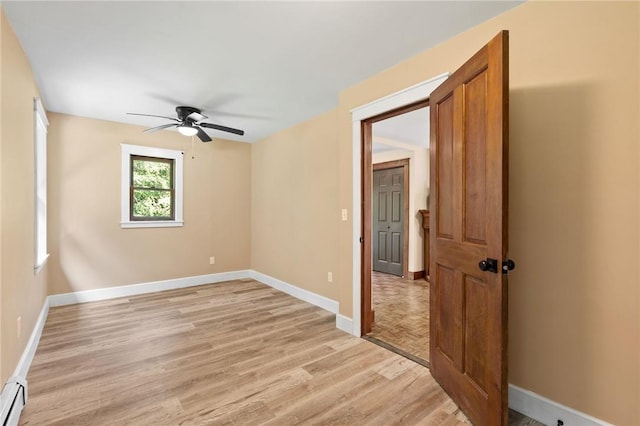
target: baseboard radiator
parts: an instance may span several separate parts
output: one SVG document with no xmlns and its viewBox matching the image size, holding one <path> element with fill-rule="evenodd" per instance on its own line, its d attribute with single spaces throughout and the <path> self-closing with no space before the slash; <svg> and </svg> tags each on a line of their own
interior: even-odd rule
<svg viewBox="0 0 640 426">
<path fill-rule="evenodd" d="M 16 376 L 12 376 L 4 386 L 0 395 L 0 423 L 4 426 L 16 426 L 23 408 L 26 404 L 27 400 L 27 383 L 26 379 Z"/>
</svg>

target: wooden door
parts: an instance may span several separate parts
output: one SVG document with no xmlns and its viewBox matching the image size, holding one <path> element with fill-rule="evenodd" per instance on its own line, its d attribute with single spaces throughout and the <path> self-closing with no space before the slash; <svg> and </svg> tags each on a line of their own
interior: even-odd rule
<svg viewBox="0 0 640 426">
<path fill-rule="evenodd" d="M 431 143 L 430 158 L 432 202 L 431 215 L 430 361 L 432 374 L 475 425 L 507 425 L 507 275 L 502 273 L 502 262 L 507 260 L 508 130 L 508 32 L 504 30 L 479 51 L 432 93 L 430 99 Z M 480 270 L 493 264 L 486 259 L 496 259 L 496 272 Z"/>
<path fill-rule="evenodd" d="M 373 233 L 372 238 L 373 246 L 372 250 L 373 254 L 372 263 L 374 271 L 382 272 L 399 276 L 403 276 L 404 216 L 404 170 L 402 166 L 396 168 L 376 170 L 373 173 L 373 204 L 372 208 L 373 218 Z"/>
</svg>

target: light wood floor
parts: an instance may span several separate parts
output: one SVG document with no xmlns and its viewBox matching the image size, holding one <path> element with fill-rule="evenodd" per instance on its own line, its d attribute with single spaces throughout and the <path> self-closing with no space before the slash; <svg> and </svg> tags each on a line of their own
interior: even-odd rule
<svg viewBox="0 0 640 426">
<path fill-rule="evenodd" d="M 375 313 L 375 321 L 369 336 L 406 354 L 411 357 L 415 357 L 428 362 L 429 358 L 429 283 L 423 279 L 413 280 L 373 271 L 372 276 L 372 303 Z M 509 426 L 545 426 L 540 423 L 517 412 L 509 410 Z"/>
<path fill-rule="evenodd" d="M 372 276 L 372 304 L 375 314 L 375 319 L 370 336 L 426 361 L 429 361 L 429 283 L 423 279 L 413 280 L 373 271 Z"/>
<path fill-rule="evenodd" d="M 432 378 L 427 368 L 364 340 L 336 330 L 334 315 L 252 280 L 242 280 L 105 301 L 51 308 L 40 343 L 28 375 L 29 399 L 20 419 L 22 425 L 315 425 L 469 425 L 468 420 Z M 515 413 L 510 413 L 510 425 L 535 425 Z"/>
<path fill-rule="evenodd" d="M 364 340 L 349 335 L 336 329 L 334 315 L 252 280 L 242 280 L 99 302 L 52 308 L 28 376 L 30 397 L 21 417 L 22 425 L 198 425 L 202 424 L 269 425 L 323 424 L 328 425 L 468 425 L 465 417 L 432 378 L 427 368 Z"/>
</svg>

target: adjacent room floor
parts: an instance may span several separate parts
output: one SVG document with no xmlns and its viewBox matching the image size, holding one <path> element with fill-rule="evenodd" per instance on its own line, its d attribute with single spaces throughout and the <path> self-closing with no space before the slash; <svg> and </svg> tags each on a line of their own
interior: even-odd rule
<svg viewBox="0 0 640 426">
<path fill-rule="evenodd" d="M 372 305 L 375 317 L 371 332 L 367 335 L 427 362 L 429 358 L 429 284 L 425 279 L 410 280 L 388 274 L 373 271 L 371 280 L 372 298 Z"/>
</svg>

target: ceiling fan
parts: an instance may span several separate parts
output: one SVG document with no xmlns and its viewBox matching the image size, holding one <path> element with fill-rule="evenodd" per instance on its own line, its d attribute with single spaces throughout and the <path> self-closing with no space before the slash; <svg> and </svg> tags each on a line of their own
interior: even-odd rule
<svg viewBox="0 0 640 426">
<path fill-rule="evenodd" d="M 197 135 L 202 142 L 208 142 L 212 140 L 202 128 L 208 128 L 240 135 L 244 135 L 244 131 L 220 125 L 203 122 L 201 121 L 209 117 L 202 114 L 200 109 L 187 106 L 177 106 L 176 109 L 177 118 L 157 115 L 136 113 L 126 113 L 132 115 L 156 117 L 163 118 L 175 121 L 175 122 L 154 127 L 144 130 L 144 132 L 152 132 L 173 127 L 177 127 L 178 131 L 183 135 L 188 136 L 192 136 Z"/>
</svg>

